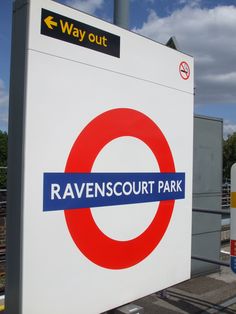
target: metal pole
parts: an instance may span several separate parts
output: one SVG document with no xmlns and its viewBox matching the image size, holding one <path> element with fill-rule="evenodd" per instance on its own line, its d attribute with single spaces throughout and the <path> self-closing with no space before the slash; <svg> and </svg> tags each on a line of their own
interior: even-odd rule
<svg viewBox="0 0 236 314">
<path fill-rule="evenodd" d="M 223 266 L 230 267 L 230 266 L 229 262 L 226 262 L 214 259 L 210 259 L 205 257 L 197 256 L 191 256 L 192 259 L 206 262 L 214 264 Z"/>
<path fill-rule="evenodd" d="M 128 29 L 129 29 L 129 0 L 114 0 L 114 24 L 123 28 Z"/>
<path fill-rule="evenodd" d="M 230 215 L 230 210 L 217 210 L 205 209 L 193 208 L 192 211 L 202 213 L 218 214 L 223 215 L 225 214 Z"/>
</svg>

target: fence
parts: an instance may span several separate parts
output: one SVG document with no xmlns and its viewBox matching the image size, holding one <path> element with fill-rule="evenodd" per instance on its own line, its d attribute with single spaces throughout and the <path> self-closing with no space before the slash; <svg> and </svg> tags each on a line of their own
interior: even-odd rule
<svg viewBox="0 0 236 314">
<path fill-rule="evenodd" d="M 229 179 L 225 181 L 222 186 L 222 209 L 230 209 L 230 196 L 231 186 L 230 181 Z"/>
<path fill-rule="evenodd" d="M 6 182 L 7 174 L 7 167 L 0 167 L 0 293 L 4 293 L 5 281 L 5 262 L 6 242 L 6 214 L 7 194 Z"/>
</svg>

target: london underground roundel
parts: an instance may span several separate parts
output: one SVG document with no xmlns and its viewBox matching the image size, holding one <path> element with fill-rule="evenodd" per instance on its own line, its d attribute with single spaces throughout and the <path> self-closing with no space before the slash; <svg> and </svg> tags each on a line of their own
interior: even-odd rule
<svg viewBox="0 0 236 314">
<path fill-rule="evenodd" d="M 107 111 L 98 116 L 89 123 L 81 132 L 74 143 L 69 154 L 65 169 L 65 173 L 90 173 L 96 158 L 105 145 L 111 141 L 120 137 L 127 136 L 136 138 L 144 142 L 150 149 L 154 155 L 159 166 L 160 173 L 175 173 L 175 167 L 171 151 L 167 141 L 165 137 L 157 125 L 147 116 L 136 110 L 125 108 L 120 108 Z M 102 267 L 110 269 L 122 269 L 131 267 L 145 259 L 158 245 L 166 231 L 171 218 L 174 206 L 175 200 L 162 200 L 159 202 L 158 209 L 154 218 L 150 224 L 143 233 L 133 239 L 125 241 L 114 240 L 106 235 L 99 229 L 94 220 L 90 208 L 68 209 L 64 211 L 66 221 L 69 231 L 74 242 L 80 251 L 92 262 Z M 146 206 L 144 203 L 139 206 Z"/>
</svg>

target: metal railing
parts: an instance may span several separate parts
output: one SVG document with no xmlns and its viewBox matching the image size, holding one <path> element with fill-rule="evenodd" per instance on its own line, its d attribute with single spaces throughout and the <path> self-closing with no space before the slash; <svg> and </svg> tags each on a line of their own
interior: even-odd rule
<svg viewBox="0 0 236 314">
<path fill-rule="evenodd" d="M 222 209 L 230 209 L 230 196 L 231 188 L 231 184 L 230 180 L 226 180 L 222 185 Z"/>
<path fill-rule="evenodd" d="M 4 293 L 5 287 L 5 273 L 6 253 L 6 216 L 7 196 L 7 189 L 6 185 L 7 171 L 7 167 L 0 167 L 0 294 Z"/>
<path fill-rule="evenodd" d="M 230 267 L 230 263 L 229 262 L 225 262 L 220 260 L 209 258 L 208 257 L 192 255 L 191 258 L 192 259 L 200 261 L 205 262 L 222 266 Z M 216 210 L 199 208 L 193 208 L 193 210 L 191 211 L 195 212 L 209 214 L 225 215 L 226 214 L 230 216 L 230 210 L 224 209 L 220 210 Z"/>
</svg>

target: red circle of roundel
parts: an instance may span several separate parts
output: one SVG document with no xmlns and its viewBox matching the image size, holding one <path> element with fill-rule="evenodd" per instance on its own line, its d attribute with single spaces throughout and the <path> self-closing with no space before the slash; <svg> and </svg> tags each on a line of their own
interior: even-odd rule
<svg viewBox="0 0 236 314">
<path fill-rule="evenodd" d="M 140 262 L 148 256 L 156 247 L 165 233 L 171 218 L 174 206 L 174 199 L 167 201 L 160 201 L 155 217 L 145 231 L 137 237 L 133 239 L 125 241 L 120 241 L 112 239 L 104 234 L 98 227 L 93 218 L 90 208 L 68 210 L 64 211 L 65 216 L 68 228 L 74 242 L 81 252 L 92 262 L 102 267 L 110 269 L 122 269 L 130 267 Z M 134 137 L 144 142 L 152 151 L 158 163 L 161 172 L 175 172 L 175 167 L 171 151 L 167 142 L 163 134 L 156 124 L 148 117 L 142 113 L 133 109 L 123 108 L 118 108 L 103 113 L 91 121 L 82 131 L 74 143 L 69 155 L 66 166 L 65 172 L 69 173 L 78 172 L 90 172 L 97 156 L 104 146 L 111 141 L 119 137 L 128 136 Z"/>
</svg>

